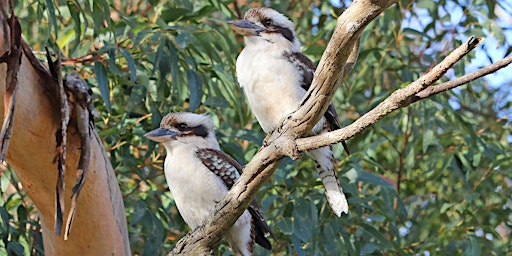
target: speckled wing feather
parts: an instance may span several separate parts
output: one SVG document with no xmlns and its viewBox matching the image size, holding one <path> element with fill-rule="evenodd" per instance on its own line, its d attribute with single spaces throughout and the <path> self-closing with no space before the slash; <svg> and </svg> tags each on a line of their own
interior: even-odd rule
<svg viewBox="0 0 512 256">
<path fill-rule="evenodd" d="M 239 177 L 242 172 L 242 166 L 235 160 L 224 152 L 218 150 L 205 148 L 201 148 L 196 151 L 196 155 L 206 167 L 212 171 L 216 175 L 223 180 L 229 190 Z M 254 225 L 255 237 L 256 242 L 264 248 L 271 250 L 272 248 L 270 241 L 266 237 L 272 234 L 267 224 L 262 211 L 256 200 L 253 200 L 248 209 L 252 217 Z"/>
</svg>

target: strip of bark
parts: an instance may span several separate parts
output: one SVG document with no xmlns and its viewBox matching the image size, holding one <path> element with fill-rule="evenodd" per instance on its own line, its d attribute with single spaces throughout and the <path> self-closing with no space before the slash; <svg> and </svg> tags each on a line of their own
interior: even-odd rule
<svg viewBox="0 0 512 256">
<path fill-rule="evenodd" d="M 65 81 L 66 90 L 70 93 L 70 100 L 73 105 L 76 123 L 80 137 L 80 143 L 81 151 L 77 171 L 77 180 L 72 190 L 71 205 L 66 224 L 64 239 L 67 240 L 71 230 L 71 227 L 78 203 L 78 199 L 89 171 L 91 160 L 91 135 L 94 129 L 94 118 L 95 110 L 92 104 L 92 92 L 86 83 L 78 77 L 77 71 L 67 75 Z"/>
<path fill-rule="evenodd" d="M 7 63 L 6 88 L 7 86 L 4 98 L 4 109 L 5 111 L 3 124 L 0 133 L 0 162 L 5 162 L 7 152 L 12 134 L 12 130 L 14 121 L 16 100 L 16 96 L 18 89 L 18 74 L 21 63 L 22 56 L 21 43 L 21 27 L 13 12 L 14 6 L 11 0 L 11 16 L 9 20 L 10 34 L 10 50 L 4 53 L 0 58 L 0 63 Z"/>
<path fill-rule="evenodd" d="M 52 78 L 57 86 L 57 92 L 56 97 L 58 101 L 60 109 L 60 129 L 57 130 L 55 134 L 56 142 L 56 153 L 53 163 L 57 162 L 58 174 L 55 192 L 56 192 L 56 198 L 54 233 L 59 236 L 61 235 L 63 220 L 63 213 L 65 209 L 65 201 L 64 197 L 65 185 L 66 156 L 67 140 L 67 129 L 70 118 L 70 112 L 66 92 L 65 94 L 62 78 L 60 56 L 58 56 L 54 62 L 48 49 L 46 49 L 46 54 L 49 68 Z"/>
</svg>

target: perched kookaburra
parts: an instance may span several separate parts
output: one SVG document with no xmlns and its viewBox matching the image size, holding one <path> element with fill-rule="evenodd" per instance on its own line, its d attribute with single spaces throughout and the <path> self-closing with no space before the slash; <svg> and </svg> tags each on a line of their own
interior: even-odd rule
<svg viewBox="0 0 512 256">
<path fill-rule="evenodd" d="M 245 47 L 237 58 L 236 65 L 237 78 L 240 85 L 244 90 L 253 113 L 264 131 L 268 133 L 277 128 L 281 121 L 285 117 L 298 107 L 310 86 L 314 76 L 315 66 L 311 60 L 301 53 L 300 44 L 296 36 L 293 23 L 282 14 L 270 8 L 261 7 L 249 9 L 242 20 L 229 21 L 229 24 L 234 31 L 244 36 Z M 331 146 L 326 146 L 306 153 L 314 160 L 325 189 L 326 196 L 331 207 L 336 215 L 340 216 L 342 212 L 348 213 L 348 203 L 339 184 L 334 166 L 334 159 Z M 341 128 L 340 121 L 331 102 L 324 116 L 312 130 L 312 134 L 317 134 Z M 343 142 L 345 149 L 348 153 L 346 146 Z"/>
<path fill-rule="evenodd" d="M 216 139 L 212 121 L 208 116 L 184 112 L 171 113 L 164 117 L 159 128 L 147 133 L 145 137 L 163 144 L 167 152 L 164 165 L 164 170 L 166 179 L 179 211 L 185 222 L 193 229 L 197 228 L 211 215 L 215 208 L 215 204 L 219 202 L 239 177 L 242 169 L 238 162 L 220 150 L 219 145 Z M 267 237 L 271 233 L 262 212 L 255 200 L 228 231 L 224 237 L 229 243 L 237 255 L 252 255 L 254 247 L 254 241 L 270 251 L 272 247 Z"/>
</svg>

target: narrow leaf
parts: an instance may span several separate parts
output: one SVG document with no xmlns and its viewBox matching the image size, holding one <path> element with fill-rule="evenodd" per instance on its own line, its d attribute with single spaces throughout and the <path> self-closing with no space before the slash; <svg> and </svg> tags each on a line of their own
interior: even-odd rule
<svg viewBox="0 0 512 256">
<path fill-rule="evenodd" d="M 58 34 L 58 29 L 56 16 L 55 11 L 55 7 L 53 1 L 49 0 L 46 0 L 46 6 L 48 10 L 50 23 L 53 27 L 55 35 L 56 37 Z"/>
<path fill-rule="evenodd" d="M 201 102 L 202 94 L 202 83 L 200 77 L 196 72 L 192 70 L 188 70 L 187 72 L 187 76 L 189 84 L 190 95 L 189 106 L 189 111 L 193 112 L 194 111 L 198 108 Z"/>
<path fill-rule="evenodd" d="M 133 84 L 136 80 L 137 76 L 136 72 L 136 68 L 134 60 L 130 52 L 123 48 L 120 49 L 120 50 L 125 59 L 126 59 L 127 63 L 130 73 L 130 82 Z"/>
<path fill-rule="evenodd" d="M 109 86 L 109 82 L 105 66 L 100 62 L 96 62 L 95 65 L 94 69 L 96 77 L 102 98 L 104 101 L 108 111 L 111 112 L 110 91 Z"/>
</svg>

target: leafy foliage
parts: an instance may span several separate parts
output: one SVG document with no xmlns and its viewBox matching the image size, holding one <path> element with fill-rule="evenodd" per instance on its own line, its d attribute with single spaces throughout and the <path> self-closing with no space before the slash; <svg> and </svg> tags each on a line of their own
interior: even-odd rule
<svg viewBox="0 0 512 256">
<path fill-rule="evenodd" d="M 306 158 L 296 162 L 285 160 L 271 180 L 262 188 L 258 198 L 278 240 L 273 242 L 275 254 L 306 255 L 416 254 L 425 252 L 476 255 L 482 254 L 499 255 L 512 250 L 510 239 L 512 201 L 510 135 L 511 127 L 502 113 L 510 113 L 511 102 L 500 98 L 503 91 L 491 87 L 484 81 L 477 81 L 457 89 L 417 103 L 391 115 L 348 142 L 352 155 L 347 157 L 337 145 L 335 150 L 342 185 L 349 198 L 350 214 L 337 219 L 331 212 L 311 161 Z M 139 255 L 164 255 L 188 230 L 176 208 L 163 176 L 163 148 L 143 138 L 144 133 L 158 126 L 162 117 L 170 111 L 190 111 L 210 114 L 214 119 L 222 149 L 242 163 L 248 163 L 265 136 L 252 116 L 236 82 L 234 64 L 243 42 L 230 31 L 225 21 L 237 18 L 235 5 L 230 1 L 105 1 L 19 1 L 14 12 L 20 17 L 25 39 L 40 53 L 45 46 L 61 54 L 67 70 L 77 69 L 82 77 L 94 88 L 96 109 L 102 114 L 96 124 L 115 170 L 124 198 L 133 253 Z M 394 90 L 414 80 L 471 35 L 495 37 L 500 44 L 510 48 L 505 36 L 509 31 L 495 14 L 511 15 L 505 1 L 474 1 L 470 4 L 457 1 L 426 1 L 402 1 L 377 18 L 363 33 L 358 63 L 335 95 L 334 103 L 345 124 L 349 124 L 381 101 Z M 18 186 L 12 171 L 6 170 L 1 176 L 0 236 L 5 247 L 0 252 L 19 255 L 35 250 L 42 254 L 41 234 L 34 207 L 22 190 L 8 192 L 7 186 Z M 326 46 L 338 16 L 348 6 L 344 1 L 337 5 L 332 1 L 274 1 L 271 6 L 287 14 L 294 21 L 305 53 L 317 62 Z M 468 57 L 453 68 L 452 77 L 464 75 Z M 223 243 L 218 254 L 229 254 L 228 246 Z M 270 255 L 268 251 L 258 248 L 257 255 Z M 243 14 L 250 6 L 238 6 Z M 491 49 L 479 48 L 486 54 Z"/>
</svg>

